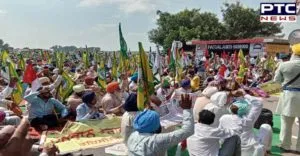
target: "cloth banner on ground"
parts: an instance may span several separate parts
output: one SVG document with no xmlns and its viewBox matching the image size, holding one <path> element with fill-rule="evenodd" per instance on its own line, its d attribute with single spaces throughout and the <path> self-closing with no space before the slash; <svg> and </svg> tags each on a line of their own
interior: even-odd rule
<svg viewBox="0 0 300 156">
<path fill-rule="evenodd" d="M 264 91 L 269 94 L 269 95 L 278 93 L 282 91 L 282 86 L 278 83 L 271 81 L 272 82 L 267 82 L 260 85 L 259 84 L 259 88 L 260 88 Z"/>
<path fill-rule="evenodd" d="M 92 148 L 98 148 L 107 146 L 119 143 L 121 143 L 123 140 L 120 134 L 121 119 L 117 117 L 109 117 L 102 120 L 91 120 L 80 122 L 67 122 L 67 123 L 61 132 L 55 131 L 47 131 L 45 135 L 46 135 L 44 143 L 44 146 L 50 147 L 54 144 L 57 146 L 61 154 L 64 154 Z"/>
</svg>

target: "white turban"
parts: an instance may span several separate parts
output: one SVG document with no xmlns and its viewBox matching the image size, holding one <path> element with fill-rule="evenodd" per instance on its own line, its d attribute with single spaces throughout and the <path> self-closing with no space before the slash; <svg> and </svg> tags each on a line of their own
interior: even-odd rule
<svg viewBox="0 0 300 156">
<path fill-rule="evenodd" d="M 85 89 L 84 85 L 82 84 L 77 85 L 73 86 L 73 91 L 77 93 L 83 92 Z"/>
<path fill-rule="evenodd" d="M 202 93 L 203 95 L 209 98 L 213 95 L 218 92 L 218 88 L 217 87 L 213 87 L 209 86 L 205 88 Z"/>
<path fill-rule="evenodd" d="M 39 80 L 41 84 L 46 83 L 48 83 L 46 82 L 50 83 L 50 79 L 47 77 L 43 77 L 39 78 Z"/>
<path fill-rule="evenodd" d="M 57 68 L 56 67 L 53 71 L 53 73 L 57 75 L 59 73 L 59 69 Z"/>
</svg>

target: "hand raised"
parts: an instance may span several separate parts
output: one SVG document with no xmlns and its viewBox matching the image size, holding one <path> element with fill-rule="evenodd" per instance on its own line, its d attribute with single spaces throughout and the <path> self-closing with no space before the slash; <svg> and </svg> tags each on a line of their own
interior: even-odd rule
<svg viewBox="0 0 300 156">
<path fill-rule="evenodd" d="M 189 95 L 187 94 L 182 94 L 181 97 L 180 107 L 183 109 L 191 109 L 192 105 L 192 101 Z"/>
</svg>

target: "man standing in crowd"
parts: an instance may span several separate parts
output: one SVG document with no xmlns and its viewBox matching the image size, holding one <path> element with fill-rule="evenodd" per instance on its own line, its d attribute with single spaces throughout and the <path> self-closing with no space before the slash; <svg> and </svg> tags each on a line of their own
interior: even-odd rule
<svg viewBox="0 0 300 156">
<path fill-rule="evenodd" d="M 277 113 L 281 114 L 281 126 L 280 139 L 281 143 L 280 146 L 283 151 L 289 151 L 291 148 L 292 128 L 294 121 L 296 117 L 300 117 L 300 107 L 299 103 L 300 99 L 300 42 L 292 46 L 293 55 L 290 61 L 281 63 L 275 74 L 274 80 L 279 83 L 281 83 L 283 87 L 283 93 L 281 94 L 277 108 Z M 300 129 L 298 129 L 298 136 L 296 148 L 296 152 L 300 153 Z"/>
</svg>

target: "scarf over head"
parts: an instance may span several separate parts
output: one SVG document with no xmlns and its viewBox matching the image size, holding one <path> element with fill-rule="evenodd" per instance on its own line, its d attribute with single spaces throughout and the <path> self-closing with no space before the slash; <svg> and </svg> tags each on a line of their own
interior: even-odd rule
<svg viewBox="0 0 300 156">
<path fill-rule="evenodd" d="M 160 125 L 160 118 L 159 114 L 155 111 L 151 110 L 144 110 L 144 111 L 138 114 L 135 119 L 134 122 L 133 126 L 135 130 L 136 130 L 140 133 L 153 133 L 157 130 L 159 129 Z"/>
</svg>

